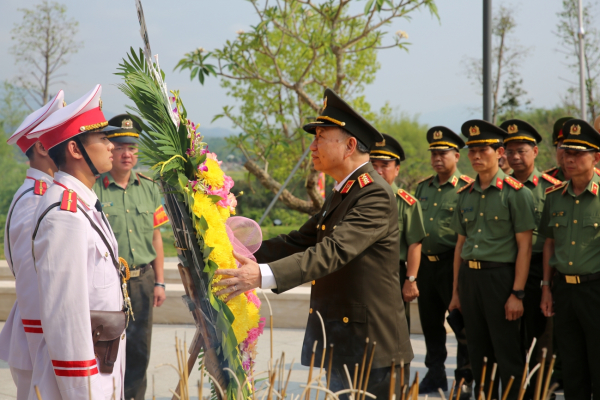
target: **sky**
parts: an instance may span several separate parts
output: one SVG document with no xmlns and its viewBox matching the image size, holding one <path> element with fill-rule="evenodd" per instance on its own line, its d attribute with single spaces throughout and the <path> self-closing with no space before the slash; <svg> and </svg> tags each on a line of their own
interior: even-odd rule
<svg viewBox="0 0 600 400">
<path fill-rule="evenodd" d="M 408 19 L 395 20 L 387 29 L 392 34 L 398 30 L 407 31 L 411 45 L 408 52 L 394 48 L 378 52 L 381 67 L 374 82 L 365 89 L 367 100 L 376 111 L 387 103 L 399 112 L 418 116 L 420 122 L 430 125 L 445 125 L 458 132 L 462 123 L 470 118 L 481 118 L 481 91 L 471 83 L 464 70 L 464 61 L 482 55 L 482 0 L 437 0 L 439 20 L 425 11 L 417 11 Z M 243 0 L 182 0 L 178 1 L 142 0 L 152 51 L 159 56 L 160 65 L 165 72 L 168 88 L 179 90 L 191 118 L 210 134 L 233 128 L 223 118 L 211 124 L 211 120 L 226 105 L 233 103 L 214 77 L 203 86 L 197 81 L 190 81 L 188 72 L 176 72 L 172 69 L 185 53 L 200 47 L 211 50 L 236 37 L 236 31 L 247 29 L 258 21 L 250 2 Z M 108 117 L 124 112 L 128 99 L 116 88 L 121 78 L 113 74 L 131 46 L 142 47 L 134 0 L 58 0 L 67 6 L 69 16 L 79 21 L 79 33 L 76 39 L 83 42 L 83 49 L 71 56 L 69 64 L 60 72 L 66 73 L 63 84 L 52 87 L 53 92 L 63 88 L 67 102 L 74 101 L 100 83 L 103 87 L 103 110 Z M 577 78 L 576 72 L 568 68 L 565 56 L 558 51 L 560 43 L 554 34 L 562 1 L 558 0 L 493 1 L 494 8 L 501 4 L 515 9 L 519 44 L 530 49 L 529 56 L 522 62 L 521 71 L 524 87 L 534 107 L 551 107 L 560 104 L 560 98 Z M 38 0 L 1 0 L 0 5 L 0 80 L 9 80 L 18 75 L 19 69 L 9 51 L 12 43 L 10 30 L 22 18 L 18 8 L 32 8 Z M 355 7 L 359 11 L 366 2 L 357 0 Z"/>
</svg>

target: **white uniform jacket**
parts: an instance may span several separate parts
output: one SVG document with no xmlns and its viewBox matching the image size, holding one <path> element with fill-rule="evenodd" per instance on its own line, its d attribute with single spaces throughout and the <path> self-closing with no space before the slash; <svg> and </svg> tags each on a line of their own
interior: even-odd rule
<svg viewBox="0 0 600 400">
<path fill-rule="evenodd" d="M 4 253 L 9 266 L 16 280 L 16 290 L 17 300 L 14 305 L 0 335 L 0 358 L 8 363 L 10 367 L 26 370 L 32 370 L 38 346 L 42 338 L 37 280 L 31 253 L 31 239 L 33 228 L 33 222 L 35 211 L 44 193 L 52 185 L 52 177 L 41 171 L 30 167 L 26 173 L 26 179 L 14 196 L 8 211 L 4 237 Z"/>
<path fill-rule="evenodd" d="M 41 220 L 33 245 L 34 264 L 37 270 L 43 340 L 36 358 L 31 385 L 38 385 L 44 400 L 65 399 L 88 400 L 88 379 L 91 383 L 92 399 L 110 399 L 113 393 L 113 377 L 116 387 L 115 394 L 117 399 L 121 397 L 125 370 L 125 331 L 121 336 L 119 351 L 112 374 L 100 374 L 93 348 L 90 310 L 121 311 L 123 307 L 120 276 L 112 261 L 109 250 L 83 213 L 87 214 L 103 233 L 116 257 L 118 257 L 118 245 L 110 227 L 103 216 L 94 206 L 98 200 L 94 192 L 73 176 L 61 171 L 55 175 L 53 186 L 46 192 L 36 210 L 34 224 L 39 220 L 41 215 L 53 204 L 61 202 L 66 189 L 73 189 L 72 198 L 74 203 L 76 192 L 78 208 L 73 211 L 64 210 L 58 205 L 52 208 Z M 31 391 L 30 399 L 35 400 L 35 394 Z"/>
</svg>

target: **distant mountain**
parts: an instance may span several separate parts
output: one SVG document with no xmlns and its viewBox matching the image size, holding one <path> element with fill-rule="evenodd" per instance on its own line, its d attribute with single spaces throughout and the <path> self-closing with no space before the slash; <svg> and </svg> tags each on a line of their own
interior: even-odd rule
<svg viewBox="0 0 600 400">
<path fill-rule="evenodd" d="M 200 130 L 201 134 L 206 137 L 219 137 L 223 138 L 228 136 L 235 135 L 235 132 L 227 128 L 215 127 L 204 127 L 204 129 L 201 125 Z"/>
</svg>

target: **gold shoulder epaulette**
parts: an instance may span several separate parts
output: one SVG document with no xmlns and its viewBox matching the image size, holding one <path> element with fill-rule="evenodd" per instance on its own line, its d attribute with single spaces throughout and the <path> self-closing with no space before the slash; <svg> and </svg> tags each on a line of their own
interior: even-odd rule
<svg viewBox="0 0 600 400">
<path fill-rule="evenodd" d="M 373 181 L 372 177 L 367 173 L 364 173 L 357 178 L 359 184 L 361 188 L 363 188 L 368 185 L 374 182 Z"/>
<path fill-rule="evenodd" d="M 150 181 L 156 183 L 153 179 L 138 172 L 137 175 L 140 177 Z"/>
<path fill-rule="evenodd" d="M 506 183 L 514 189 L 516 190 L 520 190 L 523 186 L 523 184 L 517 180 L 510 176 L 506 176 L 504 180 Z"/>
<path fill-rule="evenodd" d="M 543 175 L 542 173 L 542 178 L 551 183 L 554 185 L 556 185 L 562 182 L 558 179 L 553 177 L 552 176 L 545 173 Z"/>
<path fill-rule="evenodd" d="M 542 171 L 542 173 L 546 174 L 550 174 L 549 173 L 554 171 L 557 169 L 558 169 L 558 167 L 553 167 L 544 171 Z"/>
<path fill-rule="evenodd" d="M 403 200 L 411 206 L 415 204 L 417 201 L 418 200 L 404 190 L 402 189 L 398 189 L 397 193 Z"/>
<path fill-rule="evenodd" d="M 561 182 L 557 184 L 556 184 L 553 186 L 546 188 L 545 193 L 546 195 L 550 193 L 560 189 L 564 187 L 567 183 L 568 182 Z"/>
<path fill-rule="evenodd" d="M 460 178 L 461 179 L 464 181 L 468 183 L 470 183 L 474 182 L 474 179 L 466 175 L 461 175 Z"/>
<path fill-rule="evenodd" d="M 434 177 L 434 175 L 430 175 L 430 176 L 424 178 L 417 182 L 417 184 L 419 184 L 428 180 Z"/>
<path fill-rule="evenodd" d="M 464 186 L 457 191 L 457 193 L 460 193 L 468 188 L 472 187 L 472 186 L 474 182 L 474 179 L 472 182 Z"/>
</svg>

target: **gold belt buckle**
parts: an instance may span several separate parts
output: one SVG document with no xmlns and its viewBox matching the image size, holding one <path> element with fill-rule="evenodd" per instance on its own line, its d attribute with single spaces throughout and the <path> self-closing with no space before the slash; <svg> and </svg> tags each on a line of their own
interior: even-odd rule
<svg viewBox="0 0 600 400">
<path fill-rule="evenodd" d="M 474 269 L 481 269 L 481 265 L 479 261 L 473 261 L 469 260 L 469 268 Z"/>
<path fill-rule="evenodd" d="M 134 278 L 135 277 L 139 277 L 141 272 L 140 269 L 135 269 L 137 270 L 131 270 L 130 273 L 130 277 Z"/>
<path fill-rule="evenodd" d="M 439 257 L 437 256 L 427 256 L 429 261 L 431 262 L 435 262 L 439 261 Z"/>
<path fill-rule="evenodd" d="M 578 284 L 580 283 L 580 279 L 578 275 L 565 275 L 565 281 L 569 284 Z"/>
</svg>

